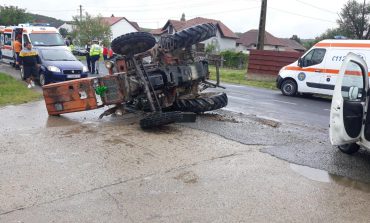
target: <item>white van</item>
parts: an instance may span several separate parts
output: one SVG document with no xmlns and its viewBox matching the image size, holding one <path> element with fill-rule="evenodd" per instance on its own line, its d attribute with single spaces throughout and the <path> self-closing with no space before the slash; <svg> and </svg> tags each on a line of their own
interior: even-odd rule
<svg viewBox="0 0 370 223">
<path fill-rule="evenodd" d="M 284 67 L 280 71 L 277 80 L 277 86 L 285 96 L 293 96 L 298 93 L 307 94 L 317 94 L 332 95 L 340 67 L 349 51 L 361 56 L 370 65 L 370 40 L 323 40 L 316 44 L 295 62 Z"/>
<path fill-rule="evenodd" d="M 337 82 L 333 94 L 330 115 L 330 140 L 333 145 L 337 146 L 343 152 L 349 154 L 357 152 L 361 146 L 370 150 L 370 123 L 369 100 L 370 94 L 368 72 L 367 64 L 363 58 L 363 57 L 353 53 L 348 53 L 337 76 Z"/>
<path fill-rule="evenodd" d="M 34 26 L 27 24 L 19 24 L 18 26 L 14 26 L 4 27 L 0 28 L 0 35 L 2 59 L 4 62 L 8 62 L 14 64 L 15 64 L 15 53 L 13 49 L 13 43 L 16 38 L 20 38 L 22 45 L 26 42 L 31 42 L 34 47 L 41 46 L 65 46 L 67 50 L 64 40 L 57 29 L 53 27 Z"/>
</svg>

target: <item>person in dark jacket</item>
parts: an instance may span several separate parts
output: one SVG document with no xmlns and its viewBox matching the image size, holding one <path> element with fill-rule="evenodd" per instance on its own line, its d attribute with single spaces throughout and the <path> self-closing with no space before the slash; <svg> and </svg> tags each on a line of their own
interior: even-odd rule
<svg viewBox="0 0 370 223">
<path fill-rule="evenodd" d="M 28 88 L 31 88 L 35 86 L 34 81 L 33 81 L 36 76 L 38 73 L 38 69 L 41 63 L 40 59 L 36 50 L 32 49 L 32 46 L 30 42 L 26 42 L 25 44 L 25 48 L 22 49 L 19 55 L 20 63 L 23 67 L 23 71 L 24 77 L 26 80 L 28 84 Z"/>
<path fill-rule="evenodd" d="M 92 69 L 91 71 L 91 63 L 90 52 L 91 44 L 89 41 L 86 46 L 85 47 L 85 48 L 87 52 L 86 57 L 86 61 L 89 72 L 91 73 Z"/>
</svg>

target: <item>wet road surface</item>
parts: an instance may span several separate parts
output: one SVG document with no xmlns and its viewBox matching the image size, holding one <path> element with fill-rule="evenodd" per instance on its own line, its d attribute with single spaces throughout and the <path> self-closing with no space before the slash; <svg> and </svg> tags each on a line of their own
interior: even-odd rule
<svg viewBox="0 0 370 223">
<path fill-rule="evenodd" d="M 194 125 L 207 125 L 216 123 L 219 127 L 238 124 L 236 128 L 242 127 L 255 126 L 253 133 L 245 136 L 245 142 L 241 143 L 231 140 L 226 137 L 177 124 L 150 131 L 141 131 L 137 123 L 138 116 L 109 117 L 98 121 L 97 116 L 102 110 L 63 115 L 59 117 L 48 117 L 43 101 L 16 106 L 8 106 L 0 109 L 0 142 L 0 222 L 180 222 L 269 222 L 273 221 L 326 222 L 365 222 L 370 218 L 370 214 L 367 210 L 370 204 L 369 185 L 345 178 L 337 178 L 329 176 L 323 180 L 310 178 L 308 171 L 260 151 L 285 140 L 273 142 L 272 138 L 281 134 L 272 135 L 262 143 L 256 140 L 246 140 L 261 134 L 267 134 L 283 127 L 271 122 L 242 116 L 225 114 L 202 115 Z"/>
<path fill-rule="evenodd" d="M 279 90 L 271 90 L 245 86 L 226 84 L 221 84 L 227 89 L 218 89 L 218 91 L 224 91 L 228 93 L 229 103 L 226 109 L 235 112 L 240 112 L 249 115 L 256 115 L 270 119 L 275 119 L 281 122 L 293 123 L 303 125 L 307 125 L 324 128 L 327 128 L 329 124 L 330 106 L 331 100 L 327 98 L 317 97 L 318 96 L 306 97 L 301 96 L 295 97 L 289 97 L 282 95 Z"/>
<path fill-rule="evenodd" d="M 268 222 L 272 221 L 319 222 L 368 222 L 370 214 L 367 209 L 370 205 L 370 154 L 363 150 L 353 156 L 343 154 L 329 145 L 327 126 L 309 121 L 298 122 L 305 109 L 298 112 L 296 117 L 284 119 L 274 115 L 279 113 L 267 111 L 260 102 L 254 104 L 257 108 L 247 110 L 253 103 L 253 96 L 272 101 L 279 97 L 279 92 L 271 91 L 272 96 L 257 90 L 256 93 L 242 93 L 252 95 L 245 105 L 238 101 L 230 100 L 230 108 L 199 116 L 196 123 L 176 124 L 151 131 L 141 131 L 137 123 L 140 116 L 132 115 L 107 117 L 99 121 L 97 117 L 104 109 L 52 117 L 48 116 L 43 101 L 16 106 L 0 107 L 0 222 L 194 222 Z M 316 113 L 321 117 L 325 116 L 325 107 L 328 102 L 310 100 L 323 108 Z M 239 104 L 244 107 L 243 114 L 231 112 Z M 230 86 L 230 91 L 236 90 Z"/>
</svg>

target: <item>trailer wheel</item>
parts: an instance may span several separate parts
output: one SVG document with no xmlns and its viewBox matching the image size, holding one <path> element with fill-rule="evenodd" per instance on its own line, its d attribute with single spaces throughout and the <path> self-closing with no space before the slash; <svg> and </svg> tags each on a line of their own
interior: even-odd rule
<svg viewBox="0 0 370 223">
<path fill-rule="evenodd" d="M 181 98 L 175 101 L 174 106 L 174 110 L 181 111 L 199 113 L 210 111 L 222 108 L 226 106 L 228 102 L 228 99 L 226 93 L 209 92 L 207 93 L 202 93 L 196 97 L 192 98 Z"/>
<path fill-rule="evenodd" d="M 204 23 L 206 24 L 201 24 L 193 26 L 178 32 L 172 35 L 162 36 L 159 41 L 159 45 L 163 48 L 169 50 L 179 49 L 181 48 L 188 47 L 192 45 L 203 41 L 215 36 L 216 35 L 216 31 L 217 29 L 215 25 L 211 23 Z"/>
<path fill-rule="evenodd" d="M 143 129 L 149 129 L 165 125 L 170 124 L 182 119 L 182 115 L 181 112 L 176 111 L 174 112 L 158 112 L 147 115 L 147 116 L 140 120 L 140 127 Z"/>
<path fill-rule="evenodd" d="M 281 85 L 281 91 L 283 95 L 288 96 L 295 96 L 297 92 L 297 85 L 295 81 L 291 79 L 286 79 L 288 80 L 284 80 Z"/>
<path fill-rule="evenodd" d="M 347 144 L 338 146 L 338 149 L 342 152 L 348 154 L 352 154 L 357 152 L 360 148 L 360 146 L 359 145 L 355 143 L 350 143 L 352 144 Z"/>
<path fill-rule="evenodd" d="M 134 33 L 130 33 L 122 35 L 114 39 L 111 44 L 112 49 L 114 53 L 122 55 L 132 56 L 136 54 L 144 52 L 150 49 L 155 45 L 156 41 L 152 34 L 144 32 L 132 32 Z"/>
</svg>

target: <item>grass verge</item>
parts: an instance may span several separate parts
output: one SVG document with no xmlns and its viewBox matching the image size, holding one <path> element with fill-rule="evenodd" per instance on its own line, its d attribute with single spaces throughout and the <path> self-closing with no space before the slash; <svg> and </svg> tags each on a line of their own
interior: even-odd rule
<svg viewBox="0 0 370 223">
<path fill-rule="evenodd" d="M 0 106 L 2 106 L 12 104 L 19 104 L 28 102 L 36 100 L 41 98 L 41 94 L 35 91 L 28 89 L 25 85 L 25 84 L 4 73 L 0 73 Z"/>
<path fill-rule="evenodd" d="M 269 89 L 277 89 L 276 86 L 276 82 L 274 81 L 260 80 L 246 80 L 245 77 L 246 70 L 242 70 L 225 68 L 220 68 L 220 79 L 221 83 L 223 82 L 228 83 L 232 83 L 236 84 L 252 86 L 257 87 Z M 209 66 L 209 70 L 211 74 L 210 79 L 212 80 L 216 80 L 216 70 L 215 66 Z"/>
</svg>

